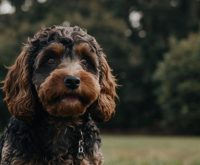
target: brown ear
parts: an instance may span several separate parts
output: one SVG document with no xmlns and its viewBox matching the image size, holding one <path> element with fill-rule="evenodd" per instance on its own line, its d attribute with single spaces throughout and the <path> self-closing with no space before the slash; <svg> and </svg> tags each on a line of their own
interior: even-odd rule
<svg viewBox="0 0 200 165">
<path fill-rule="evenodd" d="M 28 67 L 29 67 L 29 63 L 28 60 L 29 56 L 27 51 L 25 47 L 24 49 L 20 54 L 13 65 L 12 66 L 7 69 L 9 69 L 6 77 L 4 81 L 3 92 L 4 90 L 5 96 L 4 101 L 7 103 L 8 109 L 13 116 L 27 120 L 28 118 L 32 118 L 33 108 L 33 96 L 31 90 L 31 84 L 30 82 L 31 80 Z"/>
<path fill-rule="evenodd" d="M 98 121 L 108 121 L 112 116 L 115 112 L 115 108 L 116 104 L 115 105 L 115 100 L 117 96 L 116 91 L 116 86 L 117 86 L 115 77 L 112 75 L 111 70 L 106 60 L 106 58 L 104 54 L 101 54 L 100 59 L 100 65 L 101 69 L 100 83 L 101 89 L 99 97 L 96 103 L 94 108 L 94 104 L 91 108 L 90 113 L 92 114 L 93 118 L 97 120 Z"/>
</svg>

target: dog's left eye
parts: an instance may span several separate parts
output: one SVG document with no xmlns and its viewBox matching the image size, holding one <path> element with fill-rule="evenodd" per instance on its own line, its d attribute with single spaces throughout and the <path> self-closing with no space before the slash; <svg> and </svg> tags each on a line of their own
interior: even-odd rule
<svg viewBox="0 0 200 165">
<path fill-rule="evenodd" d="M 96 70 L 97 72 L 94 62 L 89 58 L 85 57 L 81 59 L 80 62 L 83 68 L 84 69 L 91 72 L 96 73 Z"/>
<path fill-rule="evenodd" d="M 82 65 L 87 68 L 89 64 L 88 63 L 86 59 L 82 59 L 81 62 Z"/>
<path fill-rule="evenodd" d="M 51 65 L 56 63 L 56 60 L 54 58 L 50 58 L 47 60 L 47 64 Z"/>
</svg>

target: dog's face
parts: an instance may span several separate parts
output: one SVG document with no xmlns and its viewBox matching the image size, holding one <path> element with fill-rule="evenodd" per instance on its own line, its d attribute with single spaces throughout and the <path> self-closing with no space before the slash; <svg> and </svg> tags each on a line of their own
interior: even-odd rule
<svg viewBox="0 0 200 165">
<path fill-rule="evenodd" d="M 38 32 L 19 55 L 14 65 L 10 67 L 9 71 L 5 80 L 3 89 L 5 93 L 5 100 L 8 105 L 9 111 L 15 116 L 19 118 L 25 118 L 33 116 L 37 104 L 42 104 L 43 109 L 53 116 L 59 116 L 63 117 L 70 116 L 79 116 L 85 113 L 87 110 L 91 112 L 93 116 L 102 120 L 108 120 L 114 112 L 116 95 L 115 90 L 116 85 L 115 80 L 107 63 L 104 54 L 95 39 L 79 28 L 75 27 L 65 27 L 56 26 L 44 29 Z M 34 89 L 37 94 L 37 98 L 36 100 L 33 91 Z"/>
<path fill-rule="evenodd" d="M 33 82 L 37 90 L 38 96 L 46 111 L 52 115 L 59 116 L 70 116 L 79 115 L 83 114 L 90 105 L 97 99 L 100 94 L 99 73 L 99 62 L 97 56 L 89 44 L 83 42 L 79 43 L 75 43 L 69 46 L 58 42 L 53 42 L 41 50 L 37 56 L 34 63 Z"/>
</svg>

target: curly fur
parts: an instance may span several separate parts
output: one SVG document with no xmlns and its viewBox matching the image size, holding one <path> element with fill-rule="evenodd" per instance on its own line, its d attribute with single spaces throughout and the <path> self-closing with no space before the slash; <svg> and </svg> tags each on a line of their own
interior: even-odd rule
<svg viewBox="0 0 200 165">
<path fill-rule="evenodd" d="M 116 85 L 116 81 L 106 60 L 106 56 L 97 42 L 94 38 L 78 27 L 73 27 L 53 26 L 48 28 L 42 29 L 31 39 L 30 38 L 13 65 L 9 68 L 8 73 L 5 79 L 3 89 L 5 96 L 4 101 L 7 103 L 8 109 L 12 116 L 11 120 L 0 141 L 0 164 L 4 165 L 17 164 L 21 165 L 26 164 L 80 164 L 102 164 L 102 156 L 100 150 L 100 142 L 99 131 L 94 121 L 107 121 L 111 118 L 115 111 Z M 81 102 L 73 105 L 59 100 L 64 96 L 70 91 L 60 82 L 66 75 L 70 75 L 69 66 L 64 63 L 60 64 L 58 69 L 52 69 L 51 73 L 47 74 L 42 73 L 38 74 L 35 68 L 38 64 L 36 62 L 40 56 L 48 49 L 49 45 L 53 47 L 58 55 L 62 50 L 60 44 L 64 46 L 65 53 L 69 56 L 76 54 L 83 56 L 86 54 L 90 54 L 95 62 L 95 66 L 93 67 L 93 71 L 89 72 L 77 62 L 72 64 L 68 63 L 71 66 L 78 66 L 71 69 L 73 73 L 79 76 L 83 82 L 80 87 L 74 93 L 80 96 Z M 84 159 L 80 161 L 76 159 L 78 141 L 80 140 L 80 129 L 83 133 L 85 155 Z M 51 100 L 58 100 L 60 101 L 55 103 Z M 88 117 L 91 113 L 92 119 Z M 43 80 L 40 78 L 46 76 Z"/>
</svg>

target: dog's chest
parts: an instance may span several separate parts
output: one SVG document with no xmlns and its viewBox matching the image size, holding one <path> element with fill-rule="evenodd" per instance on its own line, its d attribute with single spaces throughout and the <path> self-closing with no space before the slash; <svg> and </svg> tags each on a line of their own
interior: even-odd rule
<svg viewBox="0 0 200 165">
<path fill-rule="evenodd" d="M 70 164 L 74 165 L 83 164 L 81 165 L 92 164 L 100 164 L 102 159 L 102 155 L 100 151 L 100 143 L 101 143 L 98 131 L 98 128 L 94 125 L 87 125 L 80 129 L 76 129 L 70 126 L 57 127 L 53 127 L 48 125 L 43 125 L 38 129 L 31 128 L 28 126 L 20 125 L 20 124 L 16 126 L 15 122 L 15 126 L 11 126 L 6 133 L 8 138 L 4 145 L 4 152 L 3 154 L 7 162 L 16 162 L 13 164 L 24 165 L 33 165 L 66 165 Z M 83 152 L 83 159 L 81 160 L 77 158 L 80 150 Z M 82 143 L 80 146 L 80 141 Z"/>
<path fill-rule="evenodd" d="M 52 130 L 45 135 L 46 136 L 43 140 L 42 144 L 43 144 L 41 149 L 43 153 L 48 159 L 49 156 L 49 159 L 59 159 L 57 158 L 64 160 L 68 159 L 71 157 L 75 157 L 78 152 L 79 148 L 79 143 L 80 141 L 84 141 L 85 137 L 81 135 L 79 131 L 78 130 L 74 130 L 73 128 L 66 127 L 64 128 L 54 128 L 54 130 Z M 87 145 L 85 141 L 84 144 L 83 148 L 87 148 L 89 146 L 85 146 Z"/>
<path fill-rule="evenodd" d="M 41 155 L 37 155 L 36 157 L 36 161 L 41 163 L 37 164 L 46 165 L 46 164 L 53 165 L 97 165 L 101 164 L 102 156 L 101 152 L 100 151 L 100 143 L 99 139 L 97 139 L 96 135 L 91 132 L 91 134 L 85 133 L 87 134 L 84 133 L 80 130 L 75 130 L 71 128 L 63 128 L 65 129 L 60 129 L 54 133 L 53 132 L 54 136 L 52 138 L 49 134 L 50 138 L 46 137 L 45 139 L 49 139 L 45 142 L 42 143 L 44 144 L 41 149 L 44 156 L 44 159 L 41 160 Z"/>
</svg>

